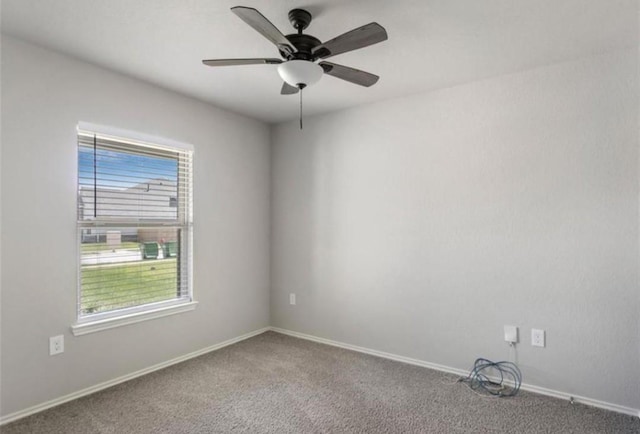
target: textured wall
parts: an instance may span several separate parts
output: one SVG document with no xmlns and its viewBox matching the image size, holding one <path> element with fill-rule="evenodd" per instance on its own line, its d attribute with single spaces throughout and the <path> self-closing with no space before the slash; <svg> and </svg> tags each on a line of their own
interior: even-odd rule
<svg viewBox="0 0 640 434">
<path fill-rule="evenodd" d="M 2 41 L 2 272 L 2 411 L 3 415 L 145 368 L 268 325 L 269 317 L 269 126 L 155 87 L 3 36 Z M 76 238 L 77 145 L 75 129 L 80 120 L 194 144 L 194 293 L 199 305 L 195 311 L 77 337 L 70 335 L 69 326 L 75 321 L 77 257 Z M 53 357 L 48 356 L 48 336 L 65 334 L 65 354 Z"/>
<path fill-rule="evenodd" d="M 295 122 L 281 124 L 272 129 L 272 325 L 467 370 L 477 356 L 500 360 L 513 356 L 501 338 L 504 324 L 519 325 L 522 340 L 516 353 L 527 383 L 640 409 L 638 254 L 638 96 L 637 50 L 629 50 L 561 64 L 306 119 L 303 132 Z M 530 347 L 530 328 L 547 330 L 547 348 Z M 297 306 L 288 305 L 288 293 L 297 293 Z"/>
</svg>

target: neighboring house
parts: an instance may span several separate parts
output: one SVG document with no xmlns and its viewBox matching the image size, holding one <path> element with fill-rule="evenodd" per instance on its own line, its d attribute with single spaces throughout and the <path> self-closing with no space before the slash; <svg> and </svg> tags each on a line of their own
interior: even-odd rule
<svg viewBox="0 0 640 434">
<path fill-rule="evenodd" d="M 124 189 L 100 187 L 96 188 L 84 186 L 80 186 L 79 193 L 80 211 L 79 219 L 84 221 L 98 219 L 104 219 L 129 221 L 133 218 L 149 219 L 176 220 L 178 208 L 177 185 L 175 181 L 159 178 Z M 175 241 L 176 233 L 175 229 L 143 229 L 122 227 L 120 231 L 123 240 L 136 241 Z M 106 231 L 85 228 L 82 232 L 82 243 L 101 242 L 106 240 Z"/>
</svg>

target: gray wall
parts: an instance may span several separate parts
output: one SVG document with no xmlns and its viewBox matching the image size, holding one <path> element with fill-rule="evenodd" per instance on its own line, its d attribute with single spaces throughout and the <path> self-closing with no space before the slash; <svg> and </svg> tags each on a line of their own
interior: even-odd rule
<svg viewBox="0 0 640 434">
<path fill-rule="evenodd" d="M 640 405 L 638 254 L 638 100 L 637 50 L 612 53 L 306 119 L 303 132 L 294 121 L 272 129 L 272 268 L 271 323 L 278 327 L 467 370 L 478 356 L 501 360 L 513 356 L 501 335 L 505 323 L 520 326 L 521 342 L 516 352 L 526 383 L 639 409 Z M 530 328 L 547 330 L 547 348 L 530 347 Z M 288 293 L 297 293 L 297 306 L 288 305 Z"/>
<path fill-rule="evenodd" d="M 2 411 L 3 415 L 145 368 L 269 325 L 269 126 L 161 89 L 3 36 L 2 41 L 2 198 L 3 216 L 1 238 L 2 260 L 2 373 Z M 75 127 L 80 120 L 191 143 L 195 146 L 194 186 L 194 292 L 199 305 L 194 311 L 78 337 L 72 337 L 68 328 L 75 320 L 76 286 L 76 202 L 77 146 Z M 66 347 L 63 355 L 48 356 L 48 337 L 64 333 Z"/>
</svg>

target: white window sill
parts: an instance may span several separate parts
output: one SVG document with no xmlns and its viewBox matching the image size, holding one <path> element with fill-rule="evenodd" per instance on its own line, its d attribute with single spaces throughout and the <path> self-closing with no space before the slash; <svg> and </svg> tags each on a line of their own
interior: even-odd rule
<svg viewBox="0 0 640 434">
<path fill-rule="evenodd" d="M 78 336 L 118 327 L 180 313 L 194 310 L 198 303 L 195 301 L 180 304 L 148 311 L 134 313 L 117 317 L 77 324 L 72 325 L 71 329 L 74 336 Z"/>
</svg>

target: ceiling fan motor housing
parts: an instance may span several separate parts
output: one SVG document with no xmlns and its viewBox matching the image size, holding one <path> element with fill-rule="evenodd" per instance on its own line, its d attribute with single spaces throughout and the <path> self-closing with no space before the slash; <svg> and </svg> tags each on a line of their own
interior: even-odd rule
<svg viewBox="0 0 640 434">
<path fill-rule="evenodd" d="M 294 59 L 305 60 L 309 60 L 311 61 L 316 60 L 317 56 L 313 56 L 312 49 L 321 44 L 321 41 L 311 35 L 305 34 L 291 34 L 285 36 L 298 51 L 290 54 L 280 50 L 281 56 L 288 60 Z"/>
</svg>

